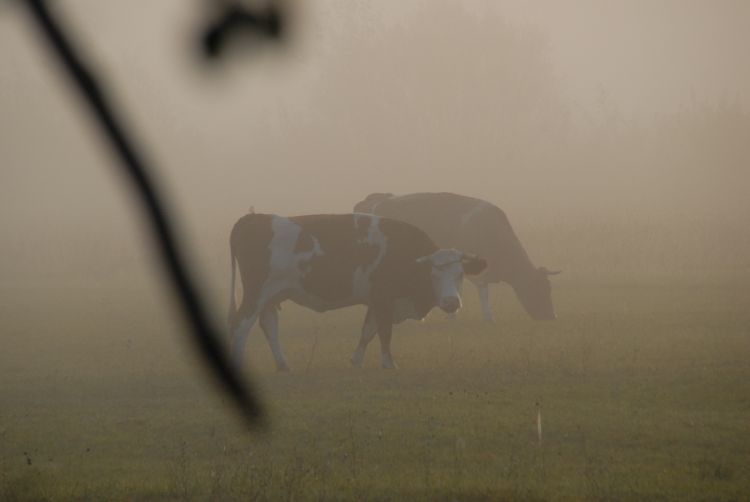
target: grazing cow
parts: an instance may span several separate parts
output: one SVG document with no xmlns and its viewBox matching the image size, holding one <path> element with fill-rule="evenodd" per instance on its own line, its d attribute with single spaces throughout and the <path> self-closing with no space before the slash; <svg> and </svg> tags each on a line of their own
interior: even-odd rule
<svg viewBox="0 0 750 502">
<path fill-rule="evenodd" d="M 489 202 L 474 198 L 450 193 L 418 193 L 399 196 L 375 192 L 354 206 L 354 211 L 360 213 L 370 213 L 411 223 L 423 230 L 441 247 L 453 247 L 485 257 L 488 265 L 482 274 L 470 278 L 478 289 L 484 320 L 494 321 L 489 305 L 488 283 L 506 282 L 511 286 L 528 314 L 535 320 L 552 320 L 556 318 L 551 296 L 551 288 L 548 276 L 558 274 L 541 267 L 534 266 L 513 230 L 504 212 Z"/>
<path fill-rule="evenodd" d="M 319 312 L 360 304 L 368 307 L 357 348 L 351 360 L 355 366 L 361 366 L 367 345 L 377 333 L 380 339 L 382 368 L 395 368 L 390 349 L 392 326 L 406 319 L 422 319 L 436 305 L 447 313 L 456 312 L 461 306 L 459 288 L 464 274 L 480 274 L 487 264 L 483 259 L 452 249 L 439 249 L 424 232 L 407 223 L 373 215 L 358 214 L 297 216 L 289 218 L 266 214 L 248 214 L 237 221 L 231 232 L 231 284 L 229 324 L 232 335 L 232 351 L 236 363 L 240 367 L 247 337 L 255 321 L 259 320 L 280 372 L 289 369 L 278 339 L 278 305 L 287 299 Z M 239 309 L 235 302 L 235 263 L 239 271 L 243 292 Z"/>
</svg>

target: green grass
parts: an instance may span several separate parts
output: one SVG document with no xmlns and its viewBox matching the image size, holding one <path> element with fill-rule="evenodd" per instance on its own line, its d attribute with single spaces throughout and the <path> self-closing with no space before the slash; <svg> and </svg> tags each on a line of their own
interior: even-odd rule
<svg viewBox="0 0 750 502">
<path fill-rule="evenodd" d="M 183 341 L 182 325 L 169 317 L 171 304 L 152 291 L 137 288 L 49 287 L 3 288 L 0 309 L 0 500 L 344 500 L 750 500 L 750 281 L 748 277 L 567 278 L 556 282 L 555 292 L 559 321 L 539 324 L 527 319 L 507 287 L 493 290 L 498 324 L 481 324 L 473 291 L 467 288 L 466 308 L 454 322 L 435 312 L 424 322 L 399 325 L 393 339 L 398 371 L 378 370 L 378 341 L 373 342 L 362 370 L 351 369 L 347 360 L 356 345 L 363 309 L 355 308 L 320 315 L 286 304 L 281 311 L 282 342 L 293 372 L 277 375 L 261 332 L 254 332 L 248 347 L 248 363 L 268 405 L 271 427 L 266 433 L 247 433 Z M 543 440 L 539 445 L 536 426 L 537 402 L 542 410 Z"/>
</svg>

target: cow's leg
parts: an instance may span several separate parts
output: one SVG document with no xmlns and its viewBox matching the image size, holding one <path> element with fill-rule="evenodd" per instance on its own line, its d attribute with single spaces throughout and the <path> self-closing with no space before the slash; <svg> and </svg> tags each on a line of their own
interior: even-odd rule
<svg viewBox="0 0 750 502">
<path fill-rule="evenodd" d="M 393 322 L 393 305 L 387 307 L 376 308 L 374 314 L 381 347 L 381 367 L 387 369 L 393 369 L 397 368 L 393 360 L 390 347 L 392 334 Z"/>
<path fill-rule="evenodd" d="M 374 337 L 377 332 L 377 325 L 374 318 L 373 309 L 368 308 L 362 328 L 360 340 L 358 345 L 352 356 L 351 362 L 353 366 L 358 367 L 362 366 L 367 346 Z"/>
<path fill-rule="evenodd" d="M 457 310 L 456 312 L 448 313 L 445 315 L 445 319 L 448 320 L 453 321 L 457 319 Z M 462 296 L 463 283 L 463 281 L 459 286 L 459 292 Z"/>
<path fill-rule="evenodd" d="M 245 348 L 249 334 L 258 317 L 257 311 L 248 316 L 239 320 L 232 330 L 232 339 L 231 356 L 236 368 L 241 369 L 243 365 L 243 361 Z"/>
<path fill-rule="evenodd" d="M 287 363 L 279 342 L 278 333 L 278 311 L 276 305 L 270 304 L 263 309 L 260 316 L 260 325 L 265 335 L 267 341 L 275 359 L 278 371 L 289 371 L 289 367 Z"/>
<path fill-rule="evenodd" d="M 494 322 L 494 318 L 490 309 L 489 300 L 488 283 L 478 284 L 476 285 L 481 305 L 483 317 L 484 320 L 490 322 Z"/>
</svg>

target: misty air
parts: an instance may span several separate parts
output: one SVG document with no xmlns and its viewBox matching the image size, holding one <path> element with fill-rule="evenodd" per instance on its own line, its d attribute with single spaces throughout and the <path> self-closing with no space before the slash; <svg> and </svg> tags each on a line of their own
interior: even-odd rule
<svg viewBox="0 0 750 502">
<path fill-rule="evenodd" d="M 0 7 L 0 233 L 0 500 L 744 500 L 750 497 L 750 67 L 750 3 L 738 0 L 691 2 L 676 0 L 331 1 L 125 2 L 27 0 Z M 54 50 L 33 8 L 48 3 L 90 71 L 155 187 L 199 304 L 184 302 L 148 211 L 127 170 L 128 162 L 77 82 Z M 243 416 L 242 388 L 258 408 Z M 215 332 L 194 327 L 202 313 Z"/>
</svg>

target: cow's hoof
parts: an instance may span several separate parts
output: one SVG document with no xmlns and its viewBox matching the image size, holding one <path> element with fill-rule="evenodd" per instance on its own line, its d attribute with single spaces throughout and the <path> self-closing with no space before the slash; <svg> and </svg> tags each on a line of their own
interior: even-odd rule
<svg viewBox="0 0 750 502">
<path fill-rule="evenodd" d="M 289 367 L 286 363 L 282 365 L 277 365 L 277 372 L 284 373 L 286 373 L 290 371 L 290 369 Z"/>
<path fill-rule="evenodd" d="M 483 320 L 485 323 L 490 324 L 495 324 L 495 319 L 492 317 L 484 317 Z"/>
<path fill-rule="evenodd" d="M 355 352 L 352 356 L 350 361 L 353 367 L 360 368 L 363 366 L 364 354 L 356 351 Z"/>
<path fill-rule="evenodd" d="M 393 362 L 391 361 L 387 361 L 389 362 L 382 362 L 381 364 L 381 368 L 384 369 L 393 370 L 398 369 L 397 365 Z"/>
</svg>

